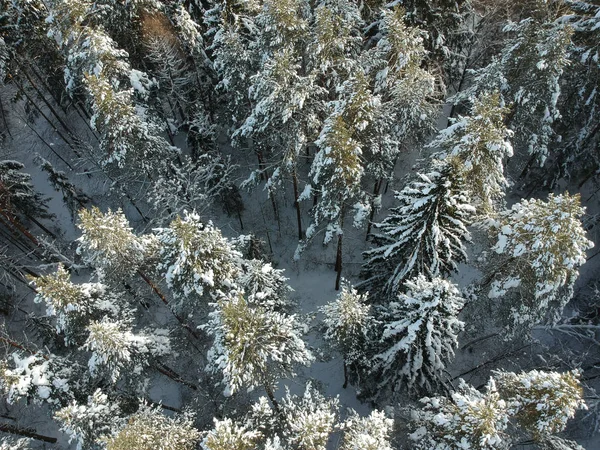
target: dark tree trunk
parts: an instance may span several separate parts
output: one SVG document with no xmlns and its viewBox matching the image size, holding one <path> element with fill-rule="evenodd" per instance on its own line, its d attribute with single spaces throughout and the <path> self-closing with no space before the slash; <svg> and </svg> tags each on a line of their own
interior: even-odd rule
<svg viewBox="0 0 600 450">
<path fill-rule="evenodd" d="M 0 431 L 7 433 L 13 434 L 26 437 L 53 444 L 57 442 L 57 438 L 47 436 L 38 434 L 32 429 L 26 428 L 22 428 L 15 425 L 5 424 L 0 424 Z"/>
<path fill-rule="evenodd" d="M 383 180 L 381 177 L 379 180 L 375 182 L 373 194 L 373 200 L 371 203 L 371 210 L 367 227 L 366 238 L 367 241 L 371 230 L 374 216 L 375 212 L 375 208 L 374 205 L 375 199 L 379 194 Z"/>
<path fill-rule="evenodd" d="M 304 236 L 303 233 L 301 219 L 301 213 L 299 201 L 298 182 L 296 170 L 294 169 L 292 176 L 293 180 L 294 198 L 294 204 L 296 211 L 297 218 L 298 234 L 298 240 L 302 240 Z"/>
<path fill-rule="evenodd" d="M 338 242 L 336 255 L 336 259 L 335 268 L 337 273 L 335 285 L 335 291 L 339 291 L 340 287 L 342 268 L 342 257 L 343 251 L 342 253 L 343 234 L 338 235 Z"/>
</svg>

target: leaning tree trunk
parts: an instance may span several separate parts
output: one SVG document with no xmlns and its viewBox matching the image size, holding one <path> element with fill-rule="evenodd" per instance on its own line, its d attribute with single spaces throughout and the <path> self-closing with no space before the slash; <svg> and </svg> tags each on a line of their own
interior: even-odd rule
<svg viewBox="0 0 600 450">
<path fill-rule="evenodd" d="M 22 428 L 15 425 L 5 424 L 0 424 L 0 431 L 3 432 L 17 435 L 53 444 L 57 442 L 57 438 L 47 436 L 38 434 L 33 429 L 27 428 Z"/>
</svg>

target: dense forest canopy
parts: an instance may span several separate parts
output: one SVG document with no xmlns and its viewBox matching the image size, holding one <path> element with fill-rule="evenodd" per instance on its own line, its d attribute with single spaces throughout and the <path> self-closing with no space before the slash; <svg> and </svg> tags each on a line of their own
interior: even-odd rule
<svg viewBox="0 0 600 450">
<path fill-rule="evenodd" d="M 0 0 L 0 391 L 0 450 L 45 448 L 88 450 L 321 450 L 597 449 L 600 445 L 600 291 L 597 283 L 600 200 L 600 2 L 596 0 L 135 0 Z"/>
</svg>

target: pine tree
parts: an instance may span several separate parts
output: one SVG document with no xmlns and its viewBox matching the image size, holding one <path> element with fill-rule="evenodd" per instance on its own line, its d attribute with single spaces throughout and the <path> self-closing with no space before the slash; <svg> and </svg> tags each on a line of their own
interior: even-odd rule
<svg viewBox="0 0 600 450">
<path fill-rule="evenodd" d="M 512 146 L 508 139 L 513 133 L 504 126 L 504 119 L 507 109 L 501 106 L 499 93 L 490 93 L 484 93 L 475 101 L 470 116 L 460 118 L 451 126 L 440 132 L 438 136 L 428 147 L 441 148 L 442 152 L 436 155 L 439 159 L 451 158 L 455 160 L 457 166 L 461 166 L 466 185 L 472 197 L 478 201 L 478 208 L 484 212 L 492 210 L 494 203 L 503 198 L 505 188 L 509 185 L 503 174 L 503 160 L 513 155 Z"/>
<path fill-rule="evenodd" d="M 600 164 L 596 151 L 600 136 L 600 123 L 598 112 L 600 105 L 600 98 L 597 87 L 600 82 L 600 57 L 597 44 L 600 31 L 600 6 L 596 0 L 566 0 L 565 4 L 568 8 L 557 21 L 559 25 L 569 27 L 572 31 L 569 64 L 565 69 L 561 86 L 563 90 L 561 110 L 569 113 L 561 117 L 559 132 L 563 137 L 560 147 L 559 174 L 564 173 L 577 180 L 582 185 L 595 175 Z"/>
<path fill-rule="evenodd" d="M 47 172 L 49 180 L 56 191 L 62 193 L 65 204 L 74 218 L 76 214 L 81 208 L 85 208 L 91 201 L 91 199 L 69 180 L 65 172 L 59 171 L 54 168 L 51 163 L 37 154 L 36 160 L 44 171 Z"/>
<path fill-rule="evenodd" d="M 112 436 L 103 439 L 107 450 L 151 449 L 156 450 L 194 450 L 201 438 L 201 433 L 193 427 L 193 422 L 188 416 L 170 418 L 163 415 L 158 409 L 142 405 L 138 411 L 129 418 L 125 426 Z"/>
<path fill-rule="evenodd" d="M 6 396 L 7 401 L 12 404 L 23 398 L 36 404 L 46 403 L 53 407 L 59 407 L 73 400 L 75 384 L 73 380 L 77 378 L 77 367 L 73 367 L 68 361 L 63 358 L 53 355 L 31 352 L 27 356 L 21 351 L 16 351 L 10 354 L 12 362 L 5 360 L 0 361 L 0 385 Z"/>
<path fill-rule="evenodd" d="M 107 291 L 107 287 L 100 283 L 86 283 L 77 285 L 70 281 L 70 276 L 63 266 L 59 265 L 55 273 L 33 279 L 37 293 L 34 301 L 39 303 L 43 301 L 46 305 L 46 314 L 51 317 L 55 317 L 55 324 L 56 332 L 64 335 L 65 345 L 81 345 L 87 334 L 85 329 L 91 320 L 99 320 L 102 316 L 117 317 L 122 314 L 121 299 Z"/>
<path fill-rule="evenodd" d="M 529 326 L 542 321 L 557 321 L 563 308 L 573 295 L 573 287 L 578 275 L 578 268 L 586 262 L 585 252 L 594 245 L 588 240 L 580 219 L 585 210 L 581 207 L 579 195 L 572 196 L 567 193 L 557 196 L 550 194 L 547 201 L 537 200 L 524 200 L 516 204 L 509 210 L 502 212 L 497 220 L 489 220 L 488 225 L 498 240 L 492 249 L 498 255 L 493 258 L 488 269 L 491 288 L 487 297 L 494 298 L 502 297 L 511 289 L 517 288 L 518 299 L 509 301 L 509 312 L 508 323 L 511 328 Z"/>
<path fill-rule="evenodd" d="M 261 433 L 255 430 L 249 430 L 246 426 L 241 426 L 230 419 L 225 418 L 224 420 L 214 419 L 214 427 L 206 436 L 201 443 L 202 450 L 255 450 L 257 440 L 261 437 Z"/>
<path fill-rule="evenodd" d="M 75 401 L 57 411 L 54 416 L 61 424 L 61 431 L 65 432 L 69 437 L 69 442 L 75 441 L 77 444 L 77 450 L 96 448 L 95 443 L 103 436 L 109 435 L 118 421 L 118 417 L 120 412 L 118 406 L 110 401 L 107 396 L 98 388 L 93 394 L 88 397 L 86 404 L 79 404 Z"/>
<path fill-rule="evenodd" d="M 253 306 L 241 294 L 233 292 L 230 297 L 219 300 L 210 316 L 209 323 L 203 327 L 214 337 L 214 342 L 209 354 L 209 364 L 206 369 L 213 373 L 223 375 L 223 381 L 226 386 L 224 393 L 230 395 L 242 387 L 253 388 L 259 386 L 263 386 L 273 405 L 278 407 L 273 392 L 273 388 L 280 377 L 293 375 L 297 364 L 309 365 L 313 358 L 301 338 L 302 328 L 295 317 Z"/>
<path fill-rule="evenodd" d="M 502 51 L 485 67 L 475 71 L 473 85 L 456 96 L 456 100 L 465 100 L 479 93 L 496 91 L 500 93 L 502 103 L 510 107 L 511 111 L 505 119 L 508 127 L 514 132 L 513 141 L 515 148 L 532 156 L 529 166 L 535 161 L 542 166 L 549 154 L 549 147 L 553 141 L 559 139 L 554 130 L 554 125 L 561 117 L 558 107 L 562 88 L 559 81 L 567 64 L 571 32 L 569 28 L 559 27 L 555 23 L 529 18 L 518 23 L 510 23 L 502 30 L 510 36 L 505 42 Z"/>
<path fill-rule="evenodd" d="M 368 294 L 360 294 L 346 282 L 342 282 L 342 289 L 335 301 L 331 302 L 320 308 L 320 312 L 324 315 L 325 338 L 338 348 L 344 359 L 344 372 L 345 376 L 343 388 L 347 387 L 348 377 L 347 368 L 352 367 L 364 358 L 364 350 L 373 322 L 370 310 L 370 306 L 366 304 Z"/>
<path fill-rule="evenodd" d="M 374 409 L 368 417 L 361 417 L 355 412 L 341 425 L 344 432 L 343 438 L 340 450 L 392 450 L 390 439 L 393 426 L 393 420 L 386 417 L 385 413 Z"/>
<path fill-rule="evenodd" d="M 510 442 L 506 435 L 509 417 L 508 404 L 501 398 L 492 377 L 486 386 L 486 391 L 481 393 L 461 380 L 461 384 L 456 392 L 452 393 L 450 398 L 442 397 L 426 398 L 420 399 L 424 405 L 423 410 L 416 412 L 415 423 L 416 431 L 409 436 L 415 443 L 415 448 L 422 450 L 439 449 L 454 449 L 465 448 L 481 450 L 504 450 L 510 448 Z"/>
<path fill-rule="evenodd" d="M 289 310 L 292 303 L 288 296 L 293 290 L 287 283 L 288 279 L 284 275 L 284 269 L 276 269 L 269 263 L 259 260 L 254 259 L 242 261 L 241 274 L 238 279 L 239 286 L 244 289 L 245 295 L 249 303 L 262 307 L 266 309 L 280 312 Z"/>
<path fill-rule="evenodd" d="M 454 349 L 458 346 L 457 336 L 465 324 L 457 318 L 465 302 L 456 286 L 445 280 L 438 278 L 428 281 L 423 275 L 405 282 L 405 293 L 398 294 L 397 300 L 382 308 L 379 319 L 384 325 L 379 345 L 380 353 L 374 357 L 374 370 L 381 374 L 379 386 L 395 389 L 405 383 L 410 390 L 423 390 L 431 392 L 437 385 L 443 384 L 441 376 L 446 364 L 454 355 Z"/>
<path fill-rule="evenodd" d="M 177 217 L 168 228 L 157 229 L 157 240 L 161 244 L 159 269 L 164 275 L 168 286 L 179 296 L 178 307 L 184 306 L 183 298 L 195 296 L 201 298 L 205 293 L 215 293 L 219 290 L 229 288 L 235 285 L 234 281 L 238 275 L 241 256 L 222 235 L 220 230 L 210 222 L 205 224 L 200 219 L 199 215 L 193 212 L 185 212 L 184 217 Z"/>
<path fill-rule="evenodd" d="M 302 397 L 291 395 L 288 391 L 282 401 L 282 415 L 285 423 L 283 432 L 286 441 L 294 447 L 309 450 L 325 450 L 331 434 L 335 429 L 339 402 L 337 398 L 327 399 L 314 388 L 309 381 Z"/>
<path fill-rule="evenodd" d="M 167 355 L 171 352 L 169 340 L 166 330 L 152 329 L 146 334 L 133 334 L 129 323 L 123 320 L 113 320 L 105 318 L 101 321 L 92 321 L 87 328 L 89 334 L 82 348 L 89 350 L 92 354 L 88 362 L 88 367 L 91 375 L 96 377 L 102 374 L 106 373 L 113 383 L 119 379 L 122 371 L 134 376 L 141 374 L 143 367 L 149 365 L 149 358 Z"/>
<path fill-rule="evenodd" d="M 377 230 L 371 237 L 376 247 L 362 253 L 365 260 L 361 274 L 366 279 L 359 285 L 361 289 L 368 289 L 376 302 L 383 302 L 397 292 L 405 280 L 420 275 L 430 278 L 449 274 L 456 271 L 456 263 L 466 261 L 466 253 L 463 243 L 471 237 L 466 227 L 474 211 L 464 190 L 463 178 L 454 165 L 433 160 L 431 169 L 426 173 L 417 173 L 418 181 L 410 182 L 401 192 L 396 192 L 395 197 L 400 205 L 390 209 L 389 215 L 380 223 L 373 224 Z"/>
<path fill-rule="evenodd" d="M 409 25 L 423 29 L 428 33 L 425 47 L 428 52 L 429 65 L 437 65 L 443 68 L 448 85 L 452 83 L 457 79 L 459 69 L 463 63 L 462 55 L 465 49 L 472 45 L 472 33 L 468 21 L 474 14 L 472 2 L 466 0 L 397 0 L 390 3 L 390 5 L 401 4 L 406 10 L 406 21 Z"/>
<path fill-rule="evenodd" d="M 584 393 L 580 381 L 581 373 L 577 370 L 570 372 L 563 373 L 534 371 L 522 372 L 518 374 L 510 372 L 496 372 L 495 377 L 497 381 L 498 390 L 509 406 L 510 415 L 515 416 L 520 426 L 527 430 L 537 442 L 549 438 L 553 434 L 558 433 L 564 430 L 569 419 L 574 417 L 576 411 L 580 409 L 587 409 L 584 398 Z"/>
<path fill-rule="evenodd" d="M 78 239 L 79 243 L 78 252 L 83 255 L 84 261 L 102 272 L 102 276 L 112 279 L 126 278 L 130 277 L 138 271 L 148 256 L 156 250 L 156 242 L 152 236 L 143 236 L 139 237 L 134 234 L 127 219 L 121 210 L 113 212 L 109 209 L 104 215 L 97 206 L 90 209 L 82 209 L 79 214 L 80 221 L 78 225 L 83 235 Z"/>
</svg>

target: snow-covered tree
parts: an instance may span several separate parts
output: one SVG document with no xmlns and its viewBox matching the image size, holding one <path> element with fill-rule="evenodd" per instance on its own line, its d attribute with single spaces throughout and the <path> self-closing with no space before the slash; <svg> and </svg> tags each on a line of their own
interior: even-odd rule
<svg viewBox="0 0 600 450">
<path fill-rule="evenodd" d="M 344 371 L 345 375 L 344 388 L 347 384 L 347 368 L 357 362 L 364 357 L 364 346 L 368 339 L 369 332 L 373 324 L 373 318 L 371 314 L 370 307 L 366 302 L 369 294 L 359 294 L 348 282 L 343 282 L 341 291 L 335 301 L 331 302 L 320 308 L 320 312 L 324 315 L 325 338 L 338 348 L 344 358 Z"/>
<path fill-rule="evenodd" d="M 233 248 L 231 244 L 211 222 L 203 223 L 195 212 L 185 212 L 183 217 L 177 217 L 168 228 L 158 229 L 156 235 L 161 246 L 160 253 L 161 257 L 158 269 L 165 274 L 167 285 L 180 297 L 178 305 L 182 305 L 183 297 L 196 296 L 202 297 L 205 292 L 216 292 L 221 289 L 230 288 L 235 285 L 235 280 L 238 274 L 241 255 Z"/>
<path fill-rule="evenodd" d="M 121 310 L 120 299 L 107 291 L 107 287 L 100 283 L 93 283 L 75 284 L 70 281 L 70 275 L 63 266 L 59 265 L 55 273 L 33 279 L 37 293 L 34 301 L 46 303 L 46 314 L 56 319 L 55 325 L 57 333 L 64 334 L 65 345 L 73 345 L 82 344 L 87 334 L 85 328 L 93 318 L 98 320 L 103 316 L 119 317 Z"/>
<path fill-rule="evenodd" d="M 106 450 L 123 450 L 142 449 L 165 450 L 194 450 L 201 439 L 202 435 L 193 425 L 191 418 L 182 416 L 172 418 L 164 416 L 158 409 L 142 405 L 136 413 L 129 417 L 126 425 L 112 436 L 104 439 Z"/>
<path fill-rule="evenodd" d="M 506 431 L 509 419 L 509 412 L 507 402 L 501 398 L 492 377 L 486 386 L 486 390 L 483 394 L 467 384 L 462 380 L 458 390 L 449 397 L 422 398 L 423 410 L 416 411 L 413 417 L 416 430 L 410 436 L 418 450 L 449 449 L 505 450 L 510 447 L 510 441 L 507 437 Z"/>
<path fill-rule="evenodd" d="M 549 154 L 549 146 L 556 137 L 553 127 L 555 122 L 561 117 L 558 107 L 561 90 L 560 80 L 564 69 L 568 62 L 568 51 L 570 43 L 571 30 L 552 23 L 541 23 L 533 18 L 529 18 L 517 23 L 510 23 L 502 30 L 510 36 L 505 42 L 500 54 L 494 57 L 489 65 L 475 72 L 472 86 L 457 95 L 455 99 L 460 100 L 474 97 L 477 93 L 497 91 L 501 97 L 501 103 L 510 106 L 511 112 L 507 118 L 507 126 L 514 132 L 513 141 L 515 148 L 532 155 L 529 165 L 535 160 L 542 166 Z"/>
<path fill-rule="evenodd" d="M 93 321 L 87 326 L 88 336 L 83 348 L 93 353 L 88 362 L 89 371 L 92 376 L 98 376 L 106 372 L 113 382 L 120 378 L 122 372 L 126 372 L 128 376 L 138 376 L 142 373 L 143 367 L 149 365 L 149 358 L 167 355 L 171 353 L 169 338 L 167 330 L 154 329 L 145 334 L 133 334 L 130 324 L 123 320 L 112 320 L 104 318 L 100 321 Z"/>
<path fill-rule="evenodd" d="M 461 167 L 466 185 L 472 197 L 479 202 L 478 207 L 485 212 L 493 209 L 493 204 L 504 197 L 504 189 L 508 186 L 508 182 L 504 176 L 504 159 L 513 155 L 512 146 L 508 139 L 513 133 L 504 125 L 504 117 L 507 112 L 506 108 L 501 106 L 499 93 L 482 93 L 475 101 L 470 116 L 460 117 L 454 124 L 440 132 L 437 137 L 428 147 L 440 148 L 441 152 L 436 156 L 440 159 L 450 158 L 456 160 L 456 166 Z"/>
<path fill-rule="evenodd" d="M 394 295 L 405 280 L 420 275 L 430 278 L 449 274 L 456 271 L 456 263 L 466 261 L 466 253 L 463 242 L 469 239 L 470 235 L 467 228 L 474 210 L 464 189 L 464 180 L 455 165 L 433 160 L 431 169 L 427 172 L 417 174 L 418 180 L 410 183 L 401 191 L 395 193 L 395 198 L 401 204 L 390 209 L 389 214 L 381 223 L 373 224 L 377 231 L 372 234 L 372 239 L 376 247 L 362 253 L 365 260 L 361 274 L 365 279 L 360 285 L 361 289 L 368 289 L 376 302 L 383 302 Z"/>
<path fill-rule="evenodd" d="M 168 223 L 177 216 L 184 214 L 184 211 L 196 211 L 200 213 L 206 210 L 222 195 L 231 189 L 233 173 L 237 166 L 233 165 L 230 160 L 213 153 L 204 153 L 193 160 L 187 156 L 181 156 L 181 164 L 171 164 L 168 175 L 161 176 L 152 183 L 149 196 L 156 212 L 156 221 L 160 223 Z"/>
<path fill-rule="evenodd" d="M 92 200 L 74 184 L 70 181 L 65 172 L 56 170 L 51 163 L 37 154 L 36 161 L 40 164 L 42 169 L 47 173 L 50 182 L 56 191 L 62 193 L 65 204 L 71 213 L 74 218 L 79 209 L 84 208 Z"/>
<path fill-rule="evenodd" d="M 311 239 L 321 227 L 325 228 L 323 243 L 328 244 L 334 237 L 338 238 L 336 265 L 337 277 L 335 289 L 339 289 L 342 269 L 342 245 L 344 221 L 351 209 L 355 209 L 354 226 L 359 227 L 366 219 L 370 209 L 370 204 L 360 184 L 364 173 L 361 144 L 356 134 L 367 127 L 373 119 L 373 113 L 378 100 L 371 94 L 365 74 L 359 71 L 354 77 L 344 83 L 340 89 L 340 100 L 331 102 L 332 112 L 326 120 L 316 143 L 320 149 L 313 160 L 309 175 L 311 180 L 299 199 L 306 200 L 312 195 L 318 195 L 318 201 L 313 211 L 313 222 L 306 231 L 306 241 L 299 244 L 295 257 L 298 258 L 307 241 Z"/>
<path fill-rule="evenodd" d="M 596 0 L 566 0 L 565 4 L 568 8 L 556 22 L 561 25 L 569 27 L 572 31 L 569 64 L 565 69 L 561 85 L 563 92 L 560 98 L 563 102 L 559 109 L 567 113 L 561 118 L 559 132 L 563 138 L 559 148 L 561 152 L 559 161 L 561 171 L 583 183 L 596 175 L 600 162 L 596 151 L 600 136 L 600 123 L 598 111 L 600 107 L 600 96 L 597 88 L 600 83 L 600 54 L 598 50 L 598 41 L 600 37 L 600 6 Z"/>
<path fill-rule="evenodd" d="M 244 260 L 241 267 L 241 273 L 237 281 L 239 286 L 243 288 L 248 302 L 262 307 L 267 310 L 284 311 L 290 308 L 291 302 L 289 295 L 293 290 L 287 283 L 288 279 L 284 275 L 284 269 L 274 269 L 272 264 L 259 260 Z"/>
<path fill-rule="evenodd" d="M 248 429 L 246 426 L 240 425 L 230 419 L 226 418 L 222 420 L 214 419 L 214 428 L 210 430 L 201 443 L 202 450 L 255 450 L 257 441 L 262 437 L 260 431 Z"/>
<path fill-rule="evenodd" d="M 457 336 L 465 324 L 457 318 L 465 302 L 456 286 L 448 281 L 438 278 L 429 281 L 422 275 L 405 283 L 404 287 L 405 293 L 398 294 L 397 299 L 381 309 L 379 320 L 384 324 L 380 342 L 380 353 L 375 356 L 373 370 L 382 375 L 378 385 L 396 390 L 405 383 L 410 390 L 419 390 L 432 391 L 434 387 L 443 382 L 441 376 L 446 364 L 454 355 L 454 349 L 458 346 Z"/>
<path fill-rule="evenodd" d="M 457 73 L 464 62 L 462 53 L 471 43 L 471 30 L 469 20 L 474 14 L 472 2 L 465 0 L 394 0 L 389 5 L 401 4 L 406 10 L 405 22 L 414 27 L 418 27 L 426 31 L 426 43 L 425 47 L 428 52 L 427 61 L 430 66 L 439 66 L 444 70 L 446 80 L 450 83 L 456 80 Z"/>
<path fill-rule="evenodd" d="M 566 426 L 568 420 L 574 417 L 576 411 L 580 409 L 587 409 L 584 398 L 584 394 L 580 380 L 581 374 L 578 370 L 562 373 L 533 370 L 528 372 L 515 373 L 509 372 L 497 372 L 493 375 L 497 381 L 498 390 L 507 403 L 511 416 L 515 416 L 520 426 L 521 426 L 533 435 L 534 439 L 539 441 L 546 439 L 551 435 L 563 431 Z"/>
<path fill-rule="evenodd" d="M 65 432 L 69 437 L 69 442 L 75 441 L 77 446 L 77 450 L 96 448 L 94 445 L 101 437 L 111 434 L 120 413 L 119 409 L 116 403 L 111 402 L 105 394 L 98 388 L 93 394 L 88 397 L 86 404 L 79 404 L 75 401 L 57 411 L 54 416 L 61 424 L 61 431 Z"/>
<path fill-rule="evenodd" d="M 47 200 L 33 188 L 31 175 L 22 171 L 26 167 L 19 161 L 5 160 L 0 162 L 0 207 L 2 210 L 2 216 L 6 218 L 12 217 L 15 218 L 39 217 L 46 218 L 50 217 L 47 207 Z"/>
<path fill-rule="evenodd" d="M 295 316 L 266 310 L 261 307 L 252 305 L 240 294 L 233 292 L 230 297 L 219 300 L 210 316 L 209 323 L 203 328 L 214 337 L 213 345 L 209 352 L 209 364 L 206 369 L 213 373 L 222 375 L 224 384 L 226 385 L 225 394 L 230 395 L 243 387 L 252 388 L 262 385 L 273 404 L 277 404 L 273 392 L 273 388 L 280 377 L 293 375 L 296 365 L 301 364 L 308 365 L 313 359 L 301 337 L 303 328 L 298 322 Z"/>
<path fill-rule="evenodd" d="M 8 402 L 13 403 L 24 398 L 37 404 L 46 403 L 55 407 L 65 404 L 72 400 L 75 381 L 76 369 L 63 358 L 53 355 L 46 355 L 39 353 L 25 355 L 17 351 L 10 354 L 11 362 L 6 360 L 0 361 L 0 386 L 5 393 Z"/>
<path fill-rule="evenodd" d="M 321 0 L 314 11 L 309 45 L 307 51 L 307 55 L 310 59 L 310 66 L 319 76 L 319 84 L 332 92 L 339 83 L 349 77 L 357 62 L 362 45 L 361 29 L 365 26 L 360 14 L 360 7 L 354 2 L 347 0 Z"/>
<path fill-rule="evenodd" d="M 550 194 L 547 201 L 534 199 L 521 201 L 508 210 L 501 213 L 498 218 L 488 222 L 491 231 L 498 239 L 492 249 L 498 256 L 494 256 L 488 269 L 491 288 L 488 294 L 489 298 L 500 298 L 516 287 L 517 298 L 509 302 L 509 324 L 513 326 L 527 326 L 543 321 L 554 321 L 559 318 L 563 308 L 573 295 L 573 287 L 578 275 L 578 268 L 586 262 L 586 251 L 594 245 L 588 240 L 580 219 L 586 210 L 580 206 L 580 196 L 566 193 L 561 195 Z"/>
<path fill-rule="evenodd" d="M 341 426 L 344 432 L 343 439 L 339 450 L 393 450 L 390 441 L 390 437 L 393 426 L 393 420 L 386 417 L 385 413 L 374 409 L 368 417 L 361 417 L 354 412 Z"/>
<path fill-rule="evenodd" d="M 290 395 L 289 390 L 282 401 L 282 416 L 285 423 L 283 433 L 286 441 L 295 448 L 310 450 L 325 450 L 331 434 L 336 429 L 337 413 L 340 404 L 337 398 L 326 398 L 315 389 L 309 381 L 302 396 Z"/>
<path fill-rule="evenodd" d="M 134 234 L 124 213 L 120 210 L 114 212 L 109 209 L 106 213 L 102 213 L 99 208 L 95 207 L 89 209 L 82 209 L 79 214 L 79 228 L 82 232 L 82 236 L 78 239 L 79 243 L 78 252 L 83 255 L 84 261 L 88 263 L 95 268 L 101 270 L 103 276 L 113 277 L 130 276 L 138 270 L 150 253 L 156 249 L 156 244 L 154 239 L 151 235 L 138 237 Z"/>
</svg>

